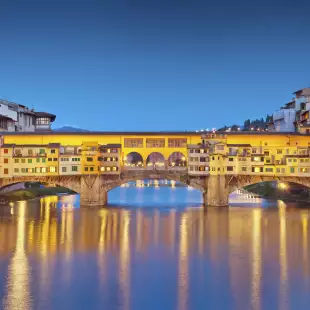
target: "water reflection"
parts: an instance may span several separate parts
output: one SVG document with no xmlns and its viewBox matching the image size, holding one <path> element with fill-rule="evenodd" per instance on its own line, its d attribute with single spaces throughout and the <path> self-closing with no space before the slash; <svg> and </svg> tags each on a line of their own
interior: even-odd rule
<svg viewBox="0 0 310 310">
<path fill-rule="evenodd" d="M 20 203 L 0 209 L 0 271 L 1 275 L 0 288 L 3 309 L 139 309 L 205 309 L 207 304 L 209 309 L 305 309 L 310 307 L 309 284 L 309 210 L 287 205 L 282 202 L 272 208 L 243 207 L 204 209 L 200 207 L 174 208 L 123 208 L 109 207 L 101 209 L 79 209 L 74 197 L 47 197 L 38 202 Z"/>
</svg>

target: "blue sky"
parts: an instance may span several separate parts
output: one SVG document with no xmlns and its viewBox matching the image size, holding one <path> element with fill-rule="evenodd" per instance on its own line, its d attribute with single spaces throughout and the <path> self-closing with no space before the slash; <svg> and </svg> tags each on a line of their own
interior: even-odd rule
<svg viewBox="0 0 310 310">
<path fill-rule="evenodd" d="M 272 112 L 291 99 L 293 91 L 310 86 L 310 20 L 310 1 L 240 1 L 220 0 L 216 1 L 180 0 L 80 1 L 28 1 L 2 0 L 0 4 L 0 97 L 33 107 L 37 110 L 49 111 L 57 115 L 55 126 L 71 125 L 93 130 L 188 130 L 217 127 L 234 123 L 241 123 L 244 119 L 260 117 Z"/>
</svg>

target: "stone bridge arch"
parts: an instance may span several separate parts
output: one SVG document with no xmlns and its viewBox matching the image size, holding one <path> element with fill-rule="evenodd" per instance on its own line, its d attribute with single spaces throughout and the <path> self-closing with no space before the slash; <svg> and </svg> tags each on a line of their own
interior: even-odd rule
<svg viewBox="0 0 310 310">
<path fill-rule="evenodd" d="M 181 174 L 175 173 L 167 173 L 163 171 L 149 171 L 151 172 L 135 173 L 123 173 L 119 178 L 103 180 L 102 183 L 102 187 L 104 191 L 108 192 L 113 189 L 129 182 L 146 179 L 155 180 L 162 179 L 179 182 L 192 187 L 198 190 L 203 194 L 205 193 L 205 179 L 200 179 L 198 178 L 185 176 Z"/>
<path fill-rule="evenodd" d="M 81 181 L 79 176 L 70 176 L 66 177 L 66 176 L 62 177 L 56 176 L 42 177 L 31 176 L 27 177 L 23 177 L 5 178 L 1 179 L 0 184 L 0 192 L 1 194 L 2 190 L 7 189 L 11 186 L 27 182 L 36 182 L 52 184 L 65 187 L 79 194 L 81 191 Z"/>
<path fill-rule="evenodd" d="M 310 178 L 302 177 L 277 176 L 252 176 L 248 175 L 250 176 L 226 176 L 226 187 L 228 187 L 228 191 L 230 195 L 234 190 L 240 189 L 246 186 L 257 184 L 264 182 L 270 182 L 275 181 L 289 183 L 293 183 L 301 185 L 305 187 L 310 188 Z"/>
</svg>

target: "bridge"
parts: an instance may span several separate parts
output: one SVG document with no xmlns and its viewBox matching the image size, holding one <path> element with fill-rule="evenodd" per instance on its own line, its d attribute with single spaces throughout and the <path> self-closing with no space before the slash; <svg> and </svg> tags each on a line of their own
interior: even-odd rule
<svg viewBox="0 0 310 310">
<path fill-rule="evenodd" d="M 206 132 L 202 133 L 192 132 L 96 133 L 5 133 L 2 137 L 2 143 L 0 147 L 0 186 L 6 186 L 20 182 L 35 181 L 60 185 L 79 193 L 81 197 L 81 204 L 86 206 L 107 204 L 107 193 L 114 188 L 130 181 L 146 179 L 164 179 L 182 182 L 201 191 L 205 206 L 227 206 L 230 193 L 247 185 L 268 181 L 293 182 L 310 187 L 310 136 L 294 133 L 289 134 L 246 132 L 226 133 Z"/>
</svg>

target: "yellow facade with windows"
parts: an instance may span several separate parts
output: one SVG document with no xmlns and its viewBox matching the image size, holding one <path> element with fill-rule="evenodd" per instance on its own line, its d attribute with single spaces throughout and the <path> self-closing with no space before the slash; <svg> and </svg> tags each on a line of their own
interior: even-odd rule
<svg viewBox="0 0 310 310">
<path fill-rule="evenodd" d="M 167 133 L 90 133 L 68 134 L 58 133 L 40 134 L 36 133 L 24 134 L 7 134 L 3 136 L 4 143 L 0 149 L 0 169 L 1 177 L 36 175 L 104 174 L 119 174 L 124 167 L 130 154 L 137 153 L 141 155 L 142 161 L 142 169 L 147 168 L 147 160 L 151 154 L 160 153 L 166 162 L 165 166 L 173 154 L 179 154 L 181 160 L 180 169 L 190 165 L 188 146 L 194 145 L 208 151 L 208 164 L 202 164 L 207 168 L 198 175 L 225 175 L 230 174 L 282 176 L 286 175 L 297 176 L 310 176 L 310 162 L 309 157 L 310 137 L 298 134 L 234 133 L 227 134 L 221 133 L 202 134 L 196 133 Z M 117 145 L 117 156 L 108 155 L 108 147 L 103 154 L 100 148 L 105 145 Z M 171 169 L 176 169 L 176 163 L 173 158 L 169 164 Z"/>
</svg>

